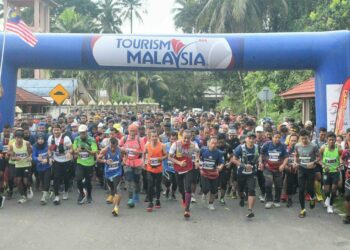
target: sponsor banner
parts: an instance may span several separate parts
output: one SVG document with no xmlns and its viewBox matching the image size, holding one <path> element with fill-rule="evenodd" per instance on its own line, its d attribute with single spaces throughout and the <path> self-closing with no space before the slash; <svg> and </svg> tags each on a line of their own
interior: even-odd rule
<svg viewBox="0 0 350 250">
<path fill-rule="evenodd" d="M 333 131 L 335 130 L 335 126 L 337 119 L 338 110 L 338 106 L 340 111 L 338 119 L 338 123 L 339 125 L 340 120 L 343 124 L 342 126 L 338 126 L 338 129 L 342 127 L 343 131 L 350 127 L 349 102 L 349 98 L 344 99 L 344 90 L 343 93 L 343 100 L 340 104 L 342 107 L 339 107 L 340 96 L 343 88 L 343 84 L 330 84 L 326 86 L 327 94 L 327 127 L 328 131 Z"/>
<path fill-rule="evenodd" d="M 102 36 L 97 38 L 92 45 L 93 56 L 99 66 L 105 66 L 117 67 L 142 68 L 179 69 L 214 70 L 221 70 L 232 69 L 234 65 L 233 53 L 228 41 L 224 38 L 216 38 L 210 37 L 206 38 L 184 37 L 180 38 L 162 37 L 148 37 L 126 36 Z"/>
</svg>

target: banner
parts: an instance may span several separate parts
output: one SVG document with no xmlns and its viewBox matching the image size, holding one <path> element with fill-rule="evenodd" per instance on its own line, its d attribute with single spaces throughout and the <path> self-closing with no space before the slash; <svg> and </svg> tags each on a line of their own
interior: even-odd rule
<svg viewBox="0 0 350 250">
<path fill-rule="evenodd" d="M 109 36 L 104 36 L 96 37 L 92 45 L 93 56 L 98 65 L 103 66 L 131 67 L 148 68 L 164 68 L 208 70 L 220 70 L 233 69 L 234 63 L 233 52 L 228 42 L 225 38 L 197 37 L 178 37 L 174 38 L 170 37 L 163 37 L 123 36 Z"/>
<path fill-rule="evenodd" d="M 338 134 L 350 127 L 350 119 L 349 112 L 345 112 L 349 109 L 349 100 L 348 96 L 349 90 L 348 88 L 350 84 L 329 84 L 326 89 L 327 91 L 327 127 L 328 131 L 334 131 Z M 337 123 L 337 128 L 336 126 Z"/>
</svg>

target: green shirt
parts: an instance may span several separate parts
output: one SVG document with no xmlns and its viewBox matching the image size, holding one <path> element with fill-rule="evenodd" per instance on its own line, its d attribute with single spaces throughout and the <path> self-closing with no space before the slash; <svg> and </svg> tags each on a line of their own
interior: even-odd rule
<svg viewBox="0 0 350 250">
<path fill-rule="evenodd" d="M 338 168 L 340 164 L 340 159 L 338 147 L 336 145 L 335 147 L 332 151 L 326 146 L 324 151 L 323 153 L 323 157 L 322 161 L 324 166 L 328 166 L 329 168 L 329 172 L 332 173 L 336 173 Z M 323 168 L 324 172 L 326 171 Z"/>
<path fill-rule="evenodd" d="M 74 141 L 73 146 L 73 150 L 77 150 L 79 147 L 83 149 L 78 153 L 77 163 L 83 166 L 85 166 L 89 167 L 94 166 L 95 162 L 96 162 L 95 159 L 94 155 L 89 154 L 88 152 L 83 150 L 84 148 L 90 151 L 92 151 L 97 152 L 98 148 L 97 147 L 96 141 L 92 137 L 88 137 L 85 141 L 82 141 L 81 139 L 79 135 Z"/>
</svg>

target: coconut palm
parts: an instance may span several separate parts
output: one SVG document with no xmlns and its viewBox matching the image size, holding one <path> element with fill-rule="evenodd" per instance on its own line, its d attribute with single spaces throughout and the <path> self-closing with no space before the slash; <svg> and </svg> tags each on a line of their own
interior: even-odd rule
<svg viewBox="0 0 350 250">
<path fill-rule="evenodd" d="M 76 12 L 74 7 L 71 7 L 66 9 L 60 14 L 53 27 L 53 32 L 66 33 L 80 33 L 91 32 L 91 30 L 93 26 L 91 21 L 89 17 L 80 15 Z"/>
<path fill-rule="evenodd" d="M 122 33 L 120 27 L 122 24 L 122 20 L 120 14 L 121 14 L 121 10 L 119 7 L 118 3 L 114 0 L 103 0 L 98 3 L 98 8 L 100 13 L 98 16 L 97 20 L 98 26 L 98 30 L 102 33 Z"/>
<path fill-rule="evenodd" d="M 123 21 L 128 20 L 130 23 L 130 32 L 133 33 L 133 22 L 135 18 L 140 22 L 143 23 L 142 14 L 142 13 L 146 14 L 147 12 L 145 8 L 144 7 L 145 4 L 143 0 L 119 0 L 118 3 L 121 7 L 123 11 L 122 10 L 122 15 Z"/>
<path fill-rule="evenodd" d="M 206 0 L 176 0 L 174 4 L 174 7 L 172 11 L 174 15 L 173 19 L 174 19 L 175 28 L 177 29 L 181 28 L 183 32 L 188 33 L 192 33 L 194 30 L 197 16 L 198 16 L 201 10 L 204 6 L 206 4 Z"/>
</svg>

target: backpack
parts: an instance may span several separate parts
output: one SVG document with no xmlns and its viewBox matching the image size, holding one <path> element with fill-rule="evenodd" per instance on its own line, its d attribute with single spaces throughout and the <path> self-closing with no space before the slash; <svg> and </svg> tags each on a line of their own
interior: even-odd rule
<svg viewBox="0 0 350 250">
<path fill-rule="evenodd" d="M 247 149 L 245 144 L 244 144 L 241 146 L 242 150 L 242 162 L 245 164 L 249 163 L 248 162 L 247 153 Z M 252 161 L 252 162 L 254 166 L 259 156 L 259 152 L 258 147 L 255 143 L 254 145 L 254 157 Z"/>
</svg>

